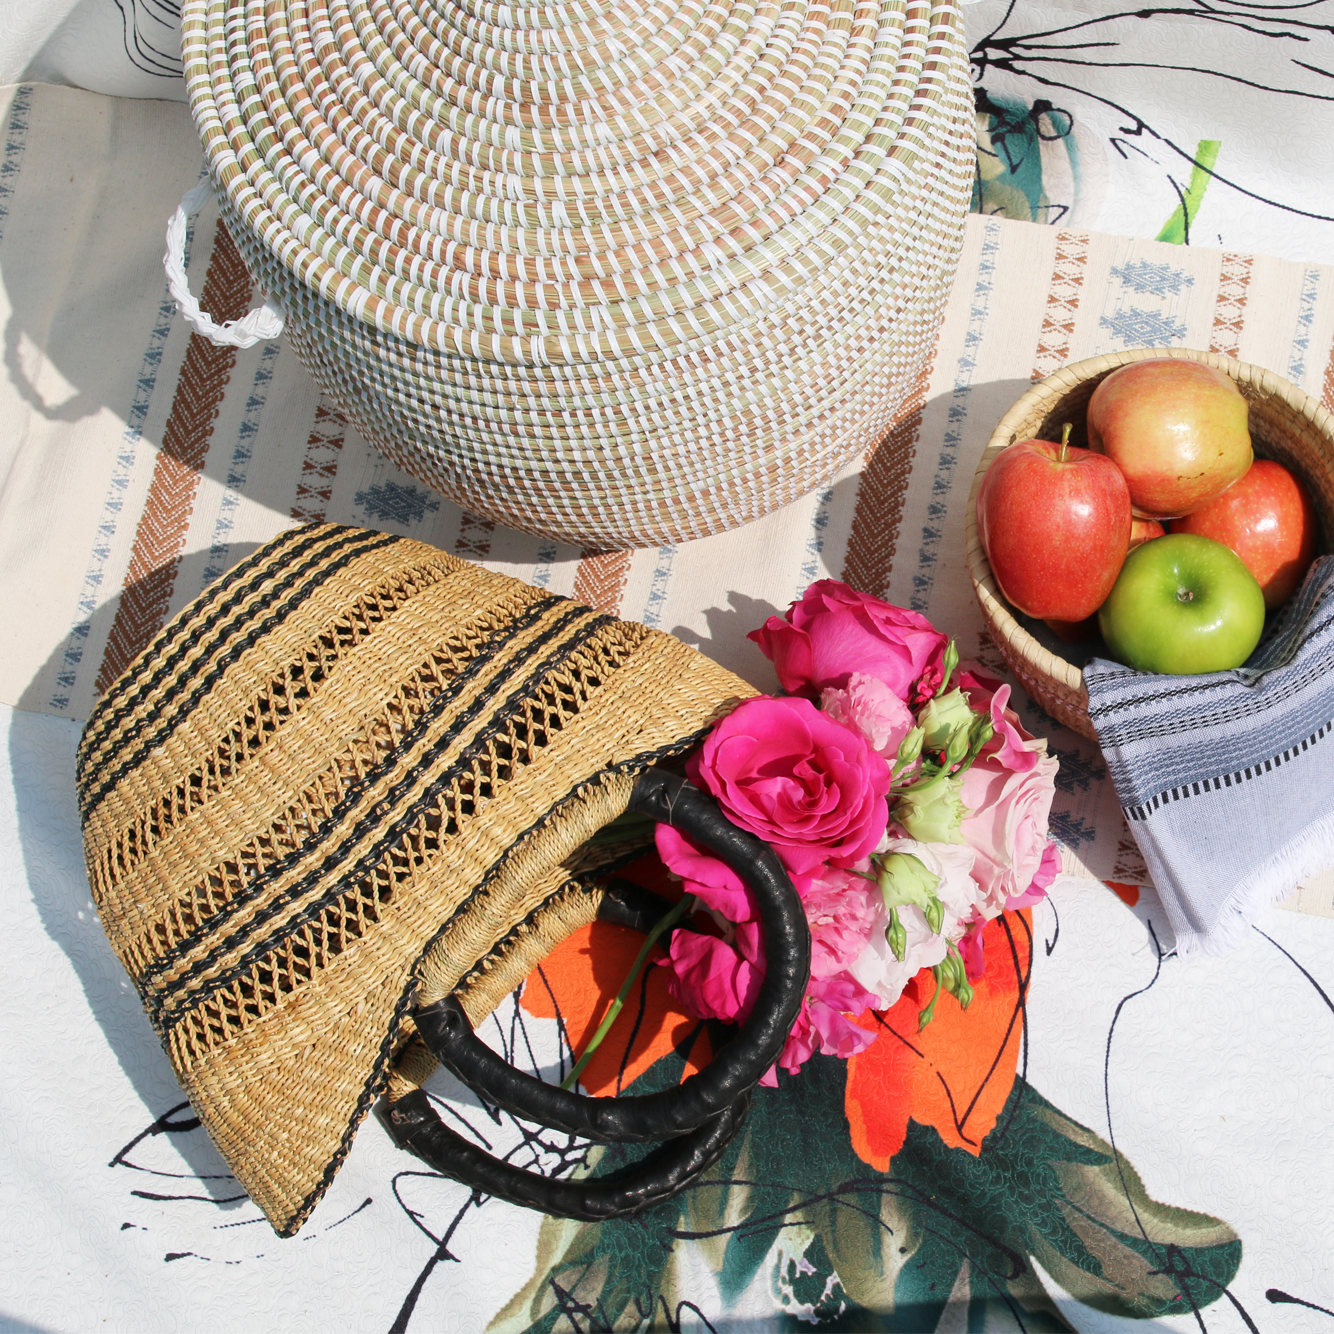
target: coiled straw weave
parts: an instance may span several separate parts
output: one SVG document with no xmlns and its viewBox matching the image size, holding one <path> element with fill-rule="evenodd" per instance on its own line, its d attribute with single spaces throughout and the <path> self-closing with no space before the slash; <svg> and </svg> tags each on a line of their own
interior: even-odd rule
<svg viewBox="0 0 1334 1334">
<path fill-rule="evenodd" d="M 475 1025 L 570 930 L 593 919 L 601 896 L 595 878 L 643 845 L 589 837 L 625 810 L 636 776 L 655 761 L 687 751 L 752 688 L 670 636 L 600 614 L 407 539 L 336 526 L 312 526 L 287 532 L 243 562 L 171 621 L 98 704 L 85 729 L 78 756 L 78 790 L 90 880 L 103 923 L 198 1115 L 240 1181 L 282 1236 L 296 1232 L 328 1185 L 399 1052 L 411 1042 L 410 1005 L 457 993 Z"/>
<path fill-rule="evenodd" d="M 530 532 L 610 548 L 700 537 L 748 521 L 809 491 L 884 433 L 928 354 L 958 254 L 973 171 L 973 106 L 956 7 L 931 0 L 671 0 L 514 6 L 471 0 L 186 0 L 181 40 L 189 99 L 226 221 L 260 284 L 283 304 L 293 347 L 365 435 L 410 472 L 477 513 Z"/>
</svg>

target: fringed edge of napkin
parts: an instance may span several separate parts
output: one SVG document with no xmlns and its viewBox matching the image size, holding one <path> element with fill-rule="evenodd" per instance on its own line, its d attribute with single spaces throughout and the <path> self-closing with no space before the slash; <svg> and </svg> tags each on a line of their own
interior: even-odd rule
<svg viewBox="0 0 1334 1334">
<path fill-rule="evenodd" d="M 1334 863 L 1334 811 L 1313 823 L 1286 844 L 1236 887 L 1226 900 L 1217 919 L 1206 931 L 1198 932 L 1174 923 L 1177 954 L 1182 957 L 1202 955 L 1220 957 L 1229 954 L 1243 944 L 1258 915 L 1265 909 L 1283 901 L 1307 879 Z"/>
</svg>

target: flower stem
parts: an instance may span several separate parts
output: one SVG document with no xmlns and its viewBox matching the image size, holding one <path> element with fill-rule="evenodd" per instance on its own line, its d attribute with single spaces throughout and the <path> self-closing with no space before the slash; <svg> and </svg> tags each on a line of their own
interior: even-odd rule
<svg viewBox="0 0 1334 1334">
<path fill-rule="evenodd" d="M 918 1024 L 919 1034 L 932 1020 L 936 1003 L 939 998 L 941 990 L 941 973 L 940 966 L 936 965 L 932 970 L 936 985 L 930 1002 L 920 1011 Z"/>
<path fill-rule="evenodd" d="M 561 1082 L 560 1087 L 567 1090 L 572 1088 L 613 1025 L 646 961 L 650 950 L 663 933 L 693 910 L 695 899 L 693 895 L 686 895 L 656 923 L 648 933 L 626 979 L 582 1055 L 566 1077 Z"/>
</svg>

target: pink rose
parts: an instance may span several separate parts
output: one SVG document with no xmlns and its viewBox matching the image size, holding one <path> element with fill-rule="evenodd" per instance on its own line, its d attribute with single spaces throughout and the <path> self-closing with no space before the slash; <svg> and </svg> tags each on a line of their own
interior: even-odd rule
<svg viewBox="0 0 1334 1334">
<path fill-rule="evenodd" d="M 658 854 L 668 869 L 683 880 L 686 892 L 697 896 L 704 905 L 732 922 L 750 921 L 756 916 L 753 892 L 744 884 L 739 876 L 721 861 L 696 847 L 690 840 L 670 825 L 658 824 L 655 829 L 655 840 Z"/>
<path fill-rule="evenodd" d="M 793 874 L 807 873 L 827 861 L 839 866 L 851 866 L 874 850 L 888 823 L 889 766 L 853 730 L 829 718 L 805 698 L 763 696 L 746 701 L 715 727 L 686 766 L 690 779 L 709 791 L 734 823 L 770 843 Z"/>
<path fill-rule="evenodd" d="M 857 671 L 879 679 L 901 699 L 908 700 L 914 683 L 926 673 L 929 683 L 939 680 L 941 659 L 948 641 L 923 616 L 858 592 L 838 580 L 821 580 L 811 585 L 801 599 L 790 607 L 786 619 L 771 616 L 763 627 L 748 635 L 775 664 L 783 690 L 812 696 L 827 687 L 842 688 Z"/>
<path fill-rule="evenodd" d="M 1033 906 L 1047 896 L 1047 891 L 1061 869 L 1061 859 L 1058 845 L 1054 842 L 1048 842 L 1042 856 L 1039 868 L 1027 890 L 1020 896 L 1006 900 L 1005 911 L 1011 911 Z"/>
<path fill-rule="evenodd" d="M 674 1000 L 698 1019 L 714 1018 L 731 1023 L 743 1022 L 754 1006 L 764 975 L 764 961 L 746 957 L 758 939 L 758 931 L 751 923 L 752 931 L 738 936 L 739 949 L 719 938 L 682 928 L 672 933 L 668 957 L 661 965 L 669 968 L 668 989 Z"/>
<path fill-rule="evenodd" d="M 998 916 L 1008 901 L 1024 894 L 1039 873 L 1048 844 L 1047 830 L 1058 760 L 1037 749 L 1035 763 L 1024 772 L 1005 765 L 1001 752 L 980 756 L 963 775 L 961 798 L 969 813 L 961 824 L 964 837 L 977 854 L 973 874 L 985 897 L 984 916 Z"/>
<path fill-rule="evenodd" d="M 875 1040 L 877 1033 L 854 1024 L 848 1015 L 857 1016 L 877 1004 L 876 997 L 865 991 L 849 974 L 840 974 L 812 984 L 778 1061 L 759 1081 L 764 1086 L 777 1087 L 776 1069 L 780 1067 L 792 1074 L 798 1073 L 802 1065 L 816 1052 L 847 1059 L 863 1050 Z"/>
<path fill-rule="evenodd" d="M 879 679 L 860 672 L 853 672 L 845 688 L 826 687 L 821 694 L 821 707 L 829 716 L 861 733 L 866 739 L 870 748 L 891 762 L 896 758 L 899 747 L 905 736 L 915 725 L 914 715 L 905 702 Z"/>
<path fill-rule="evenodd" d="M 1009 685 L 993 679 L 975 670 L 965 670 L 960 673 L 959 683 L 974 711 L 989 712 L 995 735 L 986 748 L 986 753 L 997 753 L 1006 766 L 1017 771 L 1026 771 L 1035 765 L 1041 744 L 1023 729 L 1018 716 L 1008 705 L 1011 689 Z"/>
<path fill-rule="evenodd" d="M 983 934 L 988 921 L 980 913 L 976 913 L 967 930 L 958 943 L 958 948 L 969 982 L 975 983 L 985 975 L 986 967 Z"/>
</svg>

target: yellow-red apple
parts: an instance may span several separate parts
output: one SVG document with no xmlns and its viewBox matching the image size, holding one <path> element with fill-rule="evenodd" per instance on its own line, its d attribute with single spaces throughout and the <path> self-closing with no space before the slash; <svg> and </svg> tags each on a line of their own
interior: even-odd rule
<svg viewBox="0 0 1334 1334">
<path fill-rule="evenodd" d="M 1165 520 L 1191 513 L 1211 501 L 1245 474 L 1253 458 L 1248 426 L 1248 404 L 1229 376 L 1202 363 L 1176 358 L 1157 358 L 1124 365 L 1098 384 L 1087 407 L 1089 445 L 1114 461 L 1125 476 L 1136 516 Z"/>
</svg>

